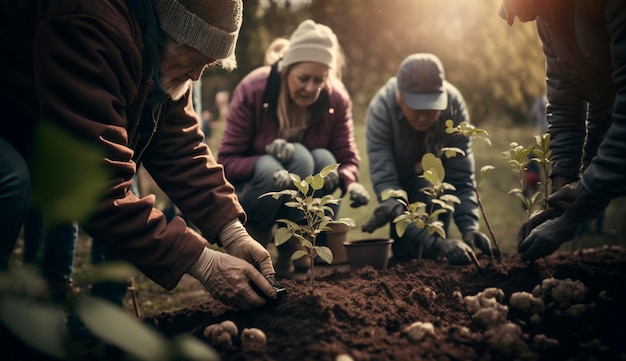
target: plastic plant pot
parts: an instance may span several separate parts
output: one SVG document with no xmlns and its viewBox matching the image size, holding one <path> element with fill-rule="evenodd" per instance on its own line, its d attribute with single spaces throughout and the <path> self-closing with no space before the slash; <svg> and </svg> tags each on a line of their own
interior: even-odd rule
<svg viewBox="0 0 626 361">
<path fill-rule="evenodd" d="M 349 264 L 352 269 L 354 269 L 369 265 L 378 270 L 382 270 L 387 268 L 388 261 L 391 255 L 391 246 L 394 239 L 380 238 L 375 239 L 366 239 L 350 241 L 347 241 L 343 243 L 345 247 Z"/>
</svg>

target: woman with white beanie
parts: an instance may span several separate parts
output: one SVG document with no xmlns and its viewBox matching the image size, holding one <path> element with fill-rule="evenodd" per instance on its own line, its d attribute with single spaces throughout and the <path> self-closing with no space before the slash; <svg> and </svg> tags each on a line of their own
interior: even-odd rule
<svg viewBox="0 0 626 361">
<path fill-rule="evenodd" d="M 326 183 L 319 196 L 332 193 L 339 188 L 342 196 L 348 194 L 353 208 L 369 203 L 369 194 L 358 181 L 360 158 L 354 139 L 351 99 L 343 84 L 334 74 L 339 62 L 339 48 L 336 36 L 330 28 L 310 20 L 304 20 L 289 38 L 289 45 L 282 58 L 272 64 L 255 69 L 240 82 L 234 91 L 227 123 L 218 152 L 218 162 L 223 164 L 226 176 L 235 186 L 239 199 L 247 214 L 246 229 L 265 246 L 272 238 L 275 219 L 284 218 L 297 222 L 302 220 L 302 213 L 271 198 L 258 198 L 264 193 L 292 187 L 289 172 L 305 177 L 318 172 L 327 165 L 339 163 L 337 171 L 324 179 Z M 288 278 L 296 268 L 308 270 L 311 260 L 306 256 L 292 264 L 290 257 L 298 242 L 290 242 L 284 246 L 278 247 L 279 258 L 275 264 L 276 274 Z"/>
</svg>

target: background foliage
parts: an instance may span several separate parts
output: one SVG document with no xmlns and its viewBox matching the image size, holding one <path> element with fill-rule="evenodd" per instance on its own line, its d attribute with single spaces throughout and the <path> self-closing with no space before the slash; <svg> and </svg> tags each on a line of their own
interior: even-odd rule
<svg viewBox="0 0 626 361">
<path fill-rule="evenodd" d="M 309 18 L 331 27 L 337 35 L 344 52 L 346 65 L 343 71 L 343 80 L 353 99 L 355 111 L 355 122 L 364 122 L 364 114 L 360 110 L 366 109 L 370 99 L 389 77 L 394 76 L 401 61 L 408 55 L 418 52 L 431 52 L 439 56 L 445 67 L 447 79 L 459 88 L 466 98 L 474 125 L 479 125 L 491 113 L 506 113 L 517 123 L 525 122 L 529 104 L 544 91 L 544 60 L 534 22 L 523 24 L 516 22 L 515 27 L 510 27 L 496 14 L 501 0 L 447 0 L 316 0 L 312 1 L 282 0 L 246 0 L 244 6 L 244 20 L 237 48 L 238 70 L 226 75 L 218 68 L 204 74 L 203 103 L 209 105 L 217 87 L 232 90 L 240 79 L 262 63 L 266 47 L 275 37 L 288 37 L 302 20 Z"/>
</svg>

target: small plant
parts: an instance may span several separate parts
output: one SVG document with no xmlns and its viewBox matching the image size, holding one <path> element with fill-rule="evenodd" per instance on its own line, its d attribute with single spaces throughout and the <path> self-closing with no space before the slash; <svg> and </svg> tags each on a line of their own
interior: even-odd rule
<svg viewBox="0 0 626 361">
<path fill-rule="evenodd" d="M 441 160 L 431 153 L 427 153 L 422 157 L 421 164 L 424 171 L 420 176 L 429 182 L 432 186 L 422 188 L 421 191 L 431 197 L 430 209 L 426 209 L 426 204 L 422 202 L 418 202 L 408 203 L 408 197 L 405 191 L 401 190 L 386 190 L 382 192 L 381 196 L 383 200 L 390 198 L 397 198 L 399 202 L 405 206 L 406 210 L 400 215 L 393 220 L 397 233 L 401 238 L 407 228 L 411 224 L 415 224 L 418 228 L 425 229 L 429 235 L 437 233 L 440 237 L 445 238 L 446 234 L 442 223 L 439 219 L 439 215 L 443 214 L 449 211 L 454 211 L 454 204 L 460 203 L 459 197 L 445 192 L 456 188 L 451 184 L 444 182 L 445 174 L 445 170 Z M 420 244 L 418 259 L 421 258 L 422 248 Z"/>
<path fill-rule="evenodd" d="M 481 139 L 491 146 L 491 141 L 487 131 L 479 128 L 477 128 L 465 121 L 456 126 L 454 126 L 453 120 L 447 120 L 445 124 L 446 126 L 446 133 L 450 134 L 455 133 L 459 133 L 472 140 Z M 496 168 L 491 165 L 486 165 L 482 167 L 480 172 L 481 178 L 476 180 L 476 186 L 472 187 L 476 195 L 478 204 L 483 218 L 494 243 L 494 246 L 499 250 L 497 258 L 499 261 L 501 258 L 501 254 L 499 245 L 488 218 L 482 202 L 478 188 L 482 179 L 486 174 L 488 172 Z M 444 148 L 445 154 L 448 158 L 456 156 L 456 153 L 465 154 L 461 149 L 455 148 Z"/>
<path fill-rule="evenodd" d="M 520 188 L 513 188 L 507 193 L 512 194 L 521 200 L 526 210 L 526 218 L 528 219 L 532 214 L 533 209 L 539 206 L 541 210 L 547 208 L 546 200 L 549 195 L 550 189 L 550 179 L 548 178 L 551 168 L 551 152 L 549 149 L 549 144 L 550 138 L 548 133 L 535 136 L 535 144 L 528 147 L 521 145 L 516 142 L 511 142 L 509 150 L 503 152 L 503 158 L 507 160 L 514 173 L 519 177 L 520 183 Z M 531 195 L 523 193 L 527 186 L 524 175 L 528 168 L 528 165 L 532 162 L 537 163 L 541 168 L 543 173 L 540 177 L 539 184 L 543 185 L 543 191 L 538 191 Z"/>
<path fill-rule="evenodd" d="M 339 205 L 340 200 L 335 198 L 331 195 L 326 195 L 320 198 L 315 196 L 315 192 L 323 188 L 325 177 L 340 165 L 333 164 L 327 166 L 317 174 L 308 176 L 303 180 L 297 174 L 289 173 L 296 189 L 287 189 L 275 192 L 270 192 L 263 194 L 258 198 L 269 196 L 277 200 L 285 195 L 293 200 L 286 202 L 285 206 L 298 209 L 303 212 L 303 224 L 286 219 L 278 219 L 277 222 L 283 223 L 286 227 L 279 227 L 274 237 L 275 245 L 279 246 L 287 242 L 292 238 L 296 238 L 305 249 L 295 251 L 290 259 L 295 260 L 308 255 L 313 260 L 318 256 L 328 264 L 332 263 L 333 257 L 332 251 L 328 247 L 316 245 L 316 239 L 322 231 L 331 231 L 330 224 L 344 224 L 351 228 L 355 226 L 354 220 L 350 218 L 342 218 L 334 221 L 334 211 L 331 205 Z M 313 268 L 315 262 L 311 262 L 310 271 L 310 283 L 314 280 Z"/>
</svg>

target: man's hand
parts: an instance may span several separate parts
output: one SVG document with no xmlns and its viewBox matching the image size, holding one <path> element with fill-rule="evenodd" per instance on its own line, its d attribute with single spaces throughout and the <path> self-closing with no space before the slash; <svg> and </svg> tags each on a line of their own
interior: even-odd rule
<svg viewBox="0 0 626 361">
<path fill-rule="evenodd" d="M 263 276 L 275 275 L 275 271 L 271 259 L 269 252 L 258 242 L 251 237 L 239 220 L 236 219 L 227 224 L 220 232 L 218 237 L 221 241 L 223 247 L 228 254 L 242 259 L 247 261 L 251 264 L 259 269 Z"/>
<path fill-rule="evenodd" d="M 491 256 L 498 258 L 501 256 L 499 249 L 495 247 L 492 241 L 483 233 L 477 230 L 471 230 L 463 233 L 463 241 L 471 247 L 475 247 L 481 250 L 482 253 Z"/>
<path fill-rule="evenodd" d="M 527 236 L 538 226 L 549 220 L 557 217 L 562 215 L 564 211 L 558 208 L 552 208 L 548 208 L 537 213 L 532 216 L 524 223 L 523 223 L 518 232 L 517 239 L 518 247 Z"/>
<path fill-rule="evenodd" d="M 475 256 L 471 247 L 463 241 L 455 239 L 438 238 L 433 244 L 432 248 L 438 252 L 442 253 L 448 260 L 450 264 L 457 265 L 463 265 L 470 264 Z"/>
<path fill-rule="evenodd" d="M 369 204 L 370 198 L 369 194 L 364 186 L 359 183 L 353 182 L 355 183 L 351 183 L 348 189 L 349 198 L 351 202 L 350 207 L 355 208 Z"/>
<path fill-rule="evenodd" d="M 578 182 L 571 182 L 563 185 L 557 190 L 547 198 L 547 202 L 550 206 L 558 208 L 564 210 L 570 209 L 574 204 L 576 200 L 578 191 L 577 190 L 578 186 Z"/>
<path fill-rule="evenodd" d="M 375 230 L 387 224 L 401 214 L 402 214 L 405 208 L 397 199 L 393 198 L 389 198 L 379 204 L 375 209 L 372 215 L 365 224 L 361 226 L 362 231 L 370 233 L 374 232 Z"/>
<path fill-rule="evenodd" d="M 272 156 L 278 160 L 283 164 L 289 161 L 292 157 L 295 149 L 293 144 L 288 142 L 283 139 L 276 139 L 266 146 L 266 153 Z"/>
<path fill-rule="evenodd" d="M 287 189 L 292 187 L 293 185 L 293 181 L 290 176 L 288 171 L 284 169 L 279 169 L 273 174 L 273 178 L 275 182 L 275 186 L 279 189 Z"/>
<path fill-rule="evenodd" d="M 187 273 L 199 280 L 214 298 L 225 304 L 244 310 L 262 306 L 266 304 L 266 298 L 256 293 L 251 286 L 252 282 L 269 298 L 274 300 L 277 296 L 275 290 L 265 277 L 260 273 L 249 263 L 239 258 L 217 251 L 206 248 L 204 249 L 198 260 L 188 269 Z"/>
<path fill-rule="evenodd" d="M 578 229 L 580 223 L 571 218 L 567 212 L 561 216 L 546 221 L 538 226 L 524 239 L 518 245 L 518 252 L 520 253 L 522 260 L 526 261 L 533 260 L 544 257 L 553 253 L 560 247 L 562 243 L 566 242 L 574 238 Z"/>
<path fill-rule="evenodd" d="M 333 192 L 339 185 L 340 180 L 340 176 L 337 170 L 335 168 L 334 170 L 327 174 L 324 178 L 324 183 L 323 190 L 327 193 L 329 194 Z"/>
</svg>

